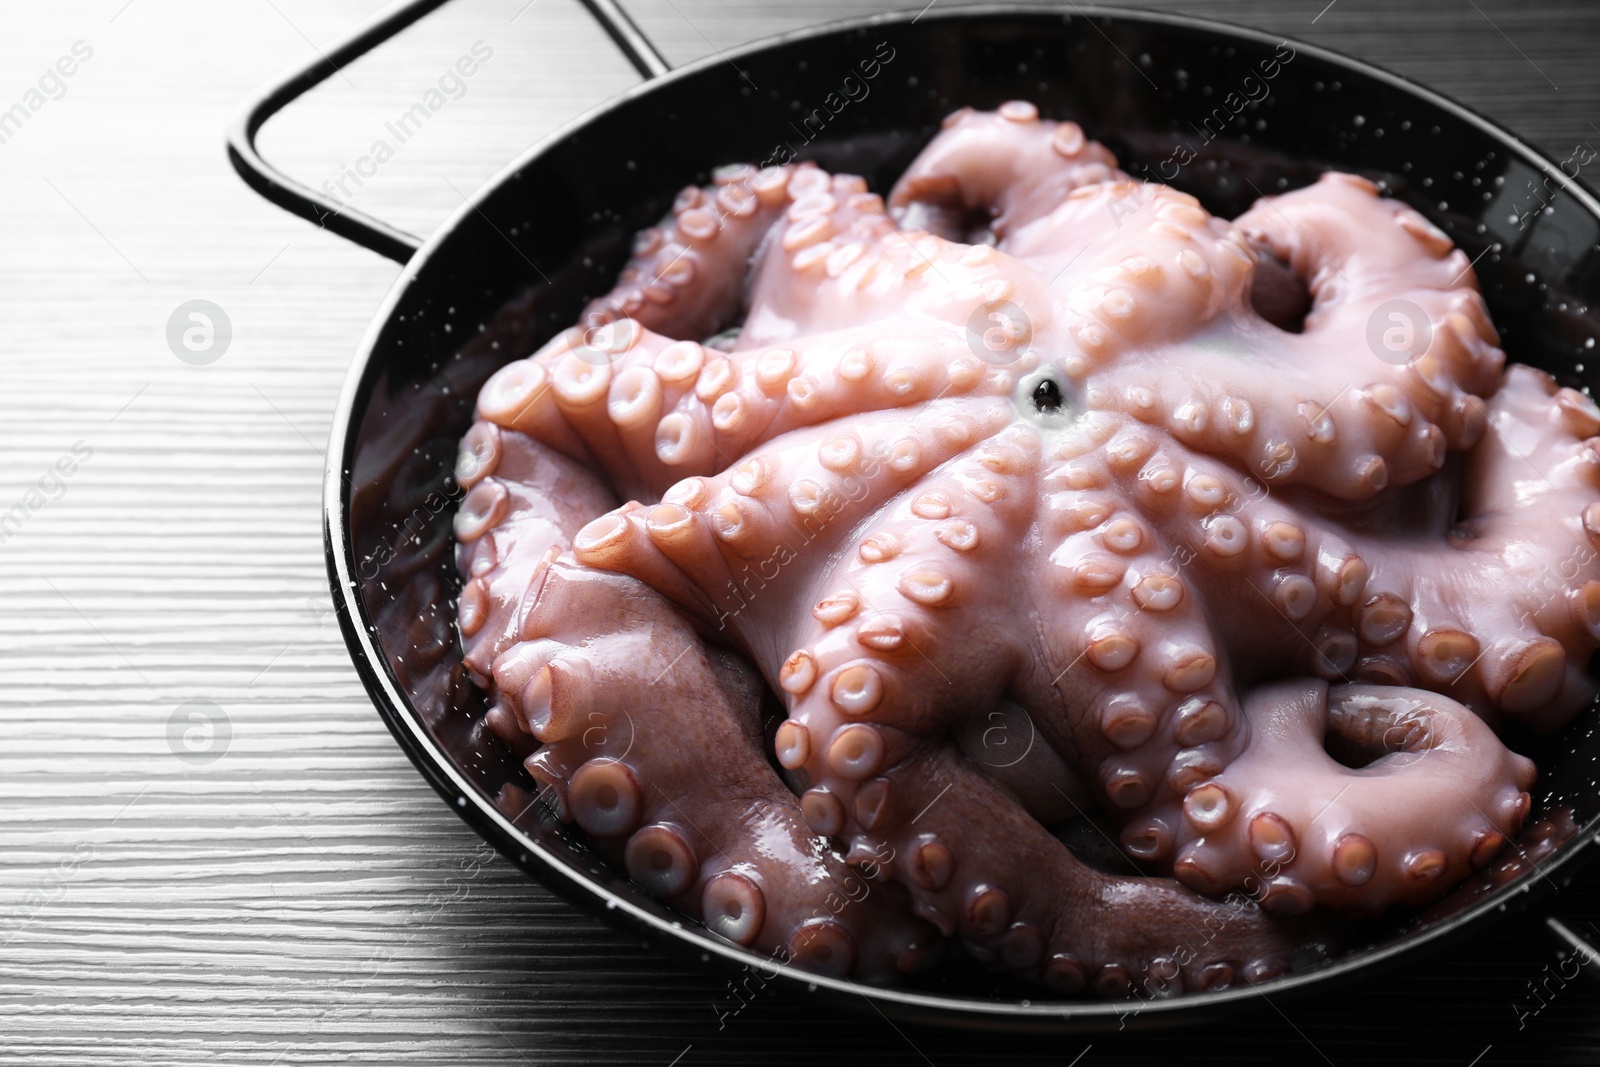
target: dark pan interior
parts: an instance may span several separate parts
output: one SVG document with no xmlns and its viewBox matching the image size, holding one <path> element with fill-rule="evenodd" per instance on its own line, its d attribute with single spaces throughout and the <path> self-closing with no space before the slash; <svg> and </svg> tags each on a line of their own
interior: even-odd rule
<svg viewBox="0 0 1600 1067">
<path fill-rule="evenodd" d="M 645 896 L 509 786 L 528 786 L 523 770 L 481 726 L 482 703 L 460 668 L 450 521 L 460 494 L 448 476 L 479 386 L 495 368 L 528 354 L 573 319 L 586 300 L 607 290 L 635 231 L 657 220 L 683 185 L 704 182 L 719 163 L 768 161 L 783 144 L 834 169 L 860 173 L 883 192 L 952 108 L 1029 98 L 1049 117 L 1074 119 L 1117 152 L 1128 170 L 1170 180 L 1225 216 L 1241 212 L 1257 195 L 1304 185 L 1330 166 L 1367 175 L 1429 216 L 1477 261 L 1477 269 L 1509 354 L 1580 388 L 1597 380 L 1594 302 L 1600 298 L 1600 223 L 1590 198 L 1545 175 L 1537 158 L 1460 109 L 1347 60 L 1226 28 L 1163 16 L 989 9 L 875 21 L 786 39 L 680 71 L 592 115 L 510 168 L 412 262 L 355 368 L 334 442 L 344 468 L 329 486 L 329 549 L 350 643 L 380 708 L 416 763 L 465 816 L 511 857 L 573 899 L 620 916 L 672 945 L 736 964 L 741 956 Z M 1364 928 L 1348 953 L 1284 990 L 1376 962 L 1450 931 L 1547 875 L 1592 838 L 1600 808 L 1593 775 L 1600 748 L 1591 715 L 1553 739 L 1514 738 L 1542 767 L 1533 824 L 1512 855 L 1423 915 L 1393 916 Z M 948 966 L 879 1002 L 904 1014 L 993 1025 L 1092 1024 L 1118 1015 L 1115 1005 L 1059 1002 L 971 967 Z M 1209 1014 L 1243 998 L 1186 996 L 1141 1010 L 1145 1021 Z M 828 120 L 809 141 L 801 118 L 819 107 Z M 1227 94 L 1258 95 L 1268 93 L 1233 116 Z M 832 114 L 852 73 L 865 88 Z M 1185 167 L 1172 164 L 1180 142 L 1198 153 Z M 878 76 L 862 80 L 859 62 L 878 59 Z"/>
</svg>

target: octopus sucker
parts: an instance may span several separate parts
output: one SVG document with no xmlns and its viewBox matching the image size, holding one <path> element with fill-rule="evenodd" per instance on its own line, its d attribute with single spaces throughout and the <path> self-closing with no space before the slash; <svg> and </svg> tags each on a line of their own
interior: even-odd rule
<svg viewBox="0 0 1600 1067">
<path fill-rule="evenodd" d="M 918 920 L 899 917 L 870 901 L 835 915 L 829 906 L 842 886 L 859 882 L 837 855 L 817 842 L 806 824 L 800 802 L 779 779 L 756 748 L 762 685 L 742 658 L 705 646 L 686 617 L 633 578 L 559 562 L 543 591 L 536 625 L 543 636 L 512 645 L 498 657 L 495 681 L 517 720 L 549 738 L 530 760 L 530 771 L 560 803 L 558 814 L 576 820 L 606 854 L 618 857 L 642 887 L 704 918 L 711 929 L 740 943 L 777 951 L 820 912 L 860 940 L 887 923 L 890 935 L 861 945 L 859 974 L 881 978 L 898 973 L 901 961 L 927 949 L 933 940 Z M 627 629 L 597 634 L 584 614 L 601 607 L 636 624 Z M 649 744 L 645 732 L 665 717 L 687 745 L 679 750 Z M 708 766 L 704 752 L 741 752 L 739 759 L 719 757 Z M 561 726 L 551 725 L 550 706 L 559 709 Z M 541 687 L 537 679 L 549 670 L 556 677 Z"/>
<path fill-rule="evenodd" d="M 1295 949 L 1295 935 L 1247 909 L 1241 913 L 1182 890 L 1163 879 L 1114 878 L 1083 867 L 974 764 L 938 748 L 921 750 L 914 762 L 887 772 L 907 809 L 923 813 L 903 837 L 889 839 L 897 854 L 910 853 L 914 862 L 900 877 L 923 913 L 932 916 L 966 942 L 1025 975 L 1041 978 L 1048 961 L 1069 956 L 1093 976 L 1120 967 L 1142 977 L 1149 959 L 1167 951 L 1191 957 L 1183 971 L 1195 974 L 1219 962 L 1241 970 L 1264 959 L 1291 955 Z M 1113 900 L 1144 909 L 1154 925 L 1096 923 L 1088 919 Z M 1016 845 L 997 863 L 973 832 L 981 825 L 986 833 L 1003 833 Z M 1201 931 L 1214 927 L 1229 910 L 1228 937 L 1208 942 Z M 1019 923 L 1029 932 L 1012 934 Z"/>
<path fill-rule="evenodd" d="M 726 940 L 814 972 L 887 982 L 931 965 L 946 946 L 1065 994 L 1119 996 L 1211 990 L 1280 976 L 1328 947 L 1330 912 L 1356 918 L 1435 900 L 1506 847 L 1530 817 L 1536 769 L 1494 733 L 1503 721 L 1551 731 L 1581 712 L 1595 695 L 1586 665 L 1600 634 L 1600 407 L 1505 355 L 1469 262 L 1437 228 L 1363 179 L 1331 174 L 1224 221 L 1181 192 L 1133 179 L 1080 128 L 1021 102 L 955 113 L 886 195 L 814 165 L 720 168 L 637 240 L 615 290 L 590 303 L 576 326 L 489 379 L 457 459 L 458 616 L 469 676 L 489 695 L 483 729 L 521 759 L 549 818 L 573 823 L 632 880 Z M 1082 863 L 1056 834 L 1094 808 L 1144 877 L 1116 877 Z"/>
<path fill-rule="evenodd" d="M 620 509 L 599 517 L 575 535 L 571 551 L 577 563 L 602 569 L 626 559 L 635 575 L 663 596 L 693 610 L 716 612 L 726 600 L 726 588 L 736 572 L 723 561 L 721 572 L 725 578 L 721 588 L 692 580 L 679 560 L 691 560 L 705 565 L 722 559 L 710 524 L 703 515 L 679 504 L 664 503 L 651 508 Z"/>
<path fill-rule="evenodd" d="M 551 447 L 567 455 L 584 452 L 581 441 L 557 411 L 555 397 L 550 387 L 548 369 L 537 358 L 509 363 L 494 374 L 480 391 L 476 410 L 479 421 L 522 433 L 535 435 Z"/>
<path fill-rule="evenodd" d="M 1463 706 L 1435 693 L 1402 687 L 1283 682 L 1260 688 L 1245 704 L 1256 733 L 1274 736 L 1271 752 L 1253 745 L 1186 800 L 1178 878 L 1205 887 L 1238 886 L 1261 861 L 1272 860 L 1297 887 L 1290 902 L 1295 908 L 1306 899 L 1340 909 L 1423 902 L 1432 896 L 1431 883 L 1452 871 L 1457 878 L 1474 869 L 1474 851 L 1487 848 L 1478 842 L 1519 833 L 1521 826 L 1505 803 L 1530 785 L 1535 773 L 1531 762 L 1506 750 L 1482 721 Z M 1348 745 L 1380 755 L 1358 773 L 1337 763 L 1325 750 L 1325 736 L 1331 732 Z M 1292 760 L 1294 789 L 1262 776 L 1283 775 L 1280 761 Z M 1482 802 L 1470 797 L 1466 783 L 1496 783 Z M 1404 795 L 1414 807 L 1400 807 Z"/>
</svg>

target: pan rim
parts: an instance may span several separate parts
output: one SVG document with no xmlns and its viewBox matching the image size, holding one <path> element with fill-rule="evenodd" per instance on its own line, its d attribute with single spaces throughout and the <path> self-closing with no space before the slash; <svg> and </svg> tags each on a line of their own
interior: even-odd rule
<svg viewBox="0 0 1600 1067">
<path fill-rule="evenodd" d="M 525 149 L 470 193 L 425 240 L 397 276 L 363 335 L 341 388 L 331 427 L 323 494 L 323 535 L 330 585 L 345 642 L 368 695 L 409 759 L 463 820 L 539 883 L 597 914 L 620 917 L 659 946 L 729 967 L 770 967 L 792 992 L 825 992 L 837 1003 L 850 1004 L 859 996 L 922 1022 L 976 1027 L 1024 1029 L 1102 1028 L 1133 1015 L 1171 1024 L 1241 1006 L 1267 993 L 1299 994 L 1308 987 L 1348 978 L 1357 972 L 1440 946 L 1470 925 L 1513 902 L 1525 905 L 1537 880 L 1548 880 L 1599 841 L 1600 817 L 1591 820 L 1539 866 L 1423 931 L 1255 986 L 1162 999 L 1122 1001 L 987 1000 L 893 987 L 868 986 L 776 964 L 759 953 L 717 940 L 695 925 L 662 919 L 588 877 L 521 831 L 467 780 L 439 746 L 393 676 L 356 590 L 347 478 L 356 431 L 370 399 L 369 377 L 378 343 L 418 274 L 492 194 L 542 155 L 603 116 L 661 88 L 739 58 L 793 44 L 859 30 L 919 22 L 957 23 L 974 19 L 1100 19 L 1204 31 L 1261 44 L 1288 43 L 1300 52 L 1343 68 L 1454 115 L 1548 175 L 1560 174 L 1566 191 L 1599 222 L 1600 200 L 1535 148 L 1472 109 L 1407 78 L 1330 49 L 1222 21 L 1167 12 L 1073 4 L 1071 9 L 1005 3 L 955 6 L 935 12 L 905 10 L 830 22 L 774 35 L 685 64 L 591 107 Z"/>
</svg>

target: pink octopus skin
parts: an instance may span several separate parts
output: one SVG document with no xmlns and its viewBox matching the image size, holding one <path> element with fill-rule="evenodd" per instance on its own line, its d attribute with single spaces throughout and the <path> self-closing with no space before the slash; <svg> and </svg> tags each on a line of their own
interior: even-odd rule
<svg viewBox="0 0 1600 1067">
<path fill-rule="evenodd" d="M 1600 413 L 1586 398 L 1504 358 L 1466 256 L 1415 212 L 1348 174 L 1264 201 L 1230 224 L 1174 189 L 1132 181 L 1079 128 L 1014 101 L 994 113 L 956 112 L 883 202 L 859 180 L 806 165 L 720 170 L 711 189 L 685 189 L 665 222 L 641 235 L 616 289 L 540 352 L 501 370 L 483 389 L 457 473 L 470 490 L 457 519 L 465 661 L 494 703 L 488 721 L 549 795 L 640 882 L 727 937 L 809 967 L 879 979 L 925 967 L 951 937 L 980 959 L 1063 989 L 1119 993 L 1155 974 L 1166 988 L 1214 988 L 1280 974 L 1310 935 L 1293 917 L 1322 904 L 1355 916 L 1426 903 L 1493 858 L 1528 817 L 1534 769 L 1490 728 L 1508 718 L 1548 730 L 1574 717 L 1595 694 L 1584 663 L 1600 641 Z M 1048 830 L 1094 806 L 1110 816 L 1126 853 L 1168 876 L 1118 878 L 1084 864 Z M 1410 363 L 1381 361 L 1365 341 L 1369 318 L 1395 298 L 1424 310 L 1432 343 Z M 770 740 L 760 732 L 763 679 L 788 712 Z M 1243 888 L 1259 905 L 1207 899 Z"/>
</svg>

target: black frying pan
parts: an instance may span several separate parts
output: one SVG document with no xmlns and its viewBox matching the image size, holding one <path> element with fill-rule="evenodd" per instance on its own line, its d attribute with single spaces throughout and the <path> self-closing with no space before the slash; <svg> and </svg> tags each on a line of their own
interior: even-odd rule
<svg viewBox="0 0 1600 1067">
<path fill-rule="evenodd" d="M 526 783 L 519 765 L 481 724 L 484 707 L 460 666 L 450 520 L 460 495 L 450 473 L 480 385 L 498 366 L 531 353 L 612 283 L 633 233 L 657 220 L 683 185 L 705 183 L 714 165 L 767 159 L 785 141 L 830 169 L 861 174 L 882 192 L 955 107 L 1030 98 L 1046 116 L 1077 119 L 1136 173 L 1165 175 L 1176 144 L 1199 130 L 1221 99 L 1280 44 L 1260 33 L 1173 15 L 1081 8 L 941 8 L 824 26 L 672 70 L 611 0 L 583 0 L 648 81 L 534 146 L 481 188 L 426 242 L 335 203 L 278 173 L 255 152 L 254 134 L 273 112 L 445 0 L 411 0 L 386 14 L 252 103 L 230 134 L 230 154 L 242 177 L 270 200 L 405 265 L 354 361 L 334 423 L 324 499 L 327 563 L 345 637 L 368 691 L 406 753 L 458 814 L 507 856 L 560 894 L 660 943 L 725 967 L 761 969 L 765 980 L 860 1007 L 863 992 L 883 1013 L 937 1022 L 1025 1028 L 1195 1022 L 1252 1000 L 1250 988 L 1141 1003 L 1069 1001 L 955 964 L 902 987 L 876 990 L 785 968 L 717 939 L 640 891 L 506 784 Z M 1298 42 L 1259 110 L 1210 123 L 1222 132 L 1173 180 L 1220 215 L 1237 215 L 1258 195 L 1307 184 L 1329 167 L 1366 174 L 1423 212 L 1472 256 L 1508 353 L 1576 387 L 1600 383 L 1600 353 L 1586 347 L 1600 331 L 1600 204 L 1551 161 L 1470 111 L 1390 73 Z M 1600 795 L 1590 781 L 1600 748 L 1591 713 L 1555 738 L 1513 738 L 1541 767 L 1532 824 L 1503 859 L 1424 914 L 1393 915 L 1360 929 L 1337 959 L 1263 987 L 1286 996 L 1419 953 L 1568 877 L 1600 830 Z M 894 53 L 866 99 L 852 101 L 809 140 L 790 121 L 792 100 L 810 109 L 882 42 Z M 1511 218 L 1544 205 L 1525 225 Z"/>
</svg>

